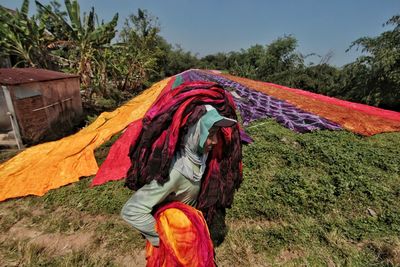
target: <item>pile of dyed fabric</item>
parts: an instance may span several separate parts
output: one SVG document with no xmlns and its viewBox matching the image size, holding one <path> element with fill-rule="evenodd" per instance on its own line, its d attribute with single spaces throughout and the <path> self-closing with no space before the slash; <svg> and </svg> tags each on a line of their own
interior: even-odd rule
<svg viewBox="0 0 400 267">
<path fill-rule="evenodd" d="M 136 190 L 155 179 L 159 184 L 163 184 L 169 180 L 170 166 L 176 151 L 181 149 L 182 139 L 186 134 L 189 128 L 197 122 L 206 112 L 205 104 L 211 105 L 223 116 L 237 120 L 236 109 L 231 94 L 215 83 L 194 81 L 184 83 L 173 90 L 166 91 L 148 110 L 138 127 L 141 126 L 141 130 L 133 129 L 136 139 L 126 139 L 124 135 L 120 138 L 125 142 L 121 145 L 117 143 L 118 147 L 130 147 L 129 157 L 131 161 L 119 174 L 124 176 L 118 178 L 126 178 L 126 185 L 131 189 Z M 242 178 L 242 155 L 239 128 L 237 124 L 228 128 L 223 128 L 218 137 L 218 143 L 209 154 L 207 167 L 202 178 L 201 188 L 197 202 L 197 208 L 201 210 L 206 217 L 207 221 L 211 222 L 213 215 L 217 209 L 230 207 L 233 201 L 234 191 L 239 188 Z M 124 161 L 128 155 L 112 149 L 93 182 L 98 185 L 116 177 L 116 173 L 108 172 L 109 177 L 102 176 L 102 169 L 113 170 L 113 162 Z M 128 132 L 123 133 L 131 137 L 133 135 Z"/>
<path fill-rule="evenodd" d="M 253 121 L 262 118 L 273 118 L 285 127 L 297 132 L 306 132 L 320 130 L 347 130 L 361 135 L 370 136 L 378 133 L 400 131 L 400 113 L 381 109 L 361 104 L 354 103 L 299 90 L 268 83 L 251 80 L 211 71 L 189 70 L 159 82 L 114 112 L 102 114 L 93 124 L 74 135 L 55 142 L 47 143 L 29 148 L 12 159 L 0 165 L 0 201 L 11 198 L 29 195 L 43 195 L 49 190 L 77 181 L 82 177 L 96 174 L 98 170 L 93 151 L 117 133 L 125 129 L 130 134 L 123 136 L 128 140 L 139 134 L 140 130 L 139 122 L 150 106 L 166 92 L 172 90 L 184 82 L 197 81 L 208 81 L 217 82 L 230 92 L 242 118 L 244 126 Z M 122 160 L 114 163 L 111 169 L 102 168 L 100 175 L 108 179 L 92 181 L 94 185 L 100 184 L 106 181 L 124 178 L 124 173 L 116 175 L 115 169 L 123 169 L 130 164 L 129 157 L 127 156 Z M 129 149 L 123 141 L 117 143 L 111 148 L 128 156 Z"/>
<path fill-rule="evenodd" d="M 182 266 L 205 267 L 210 267 L 215 266 L 213 246 L 207 226 L 201 212 L 192 207 L 179 202 L 173 202 L 165 205 L 156 212 L 154 216 L 156 220 L 156 228 L 160 238 L 160 247 L 153 247 L 147 240 L 146 248 L 147 267 L 170 266 Z"/>
</svg>

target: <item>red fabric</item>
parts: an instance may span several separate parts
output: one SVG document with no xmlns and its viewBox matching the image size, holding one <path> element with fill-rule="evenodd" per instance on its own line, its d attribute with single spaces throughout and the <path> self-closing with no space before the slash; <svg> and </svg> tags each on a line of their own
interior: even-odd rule
<svg viewBox="0 0 400 267">
<path fill-rule="evenodd" d="M 172 87 L 176 79 L 176 76 L 173 76 L 169 81 L 162 91 L 160 93 L 155 102 L 160 101 L 163 97 L 164 94 L 172 89 Z"/>
<path fill-rule="evenodd" d="M 192 207 L 179 202 L 173 202 L 165 205 L 158 209 L 154 216 L 156 220 L 156 228 L 160 238 L 160 243 L 159 247 L 153 247 L 147 240 L 146 250 L 147 267 L 158 267 L 162 266 L 169 267 L 187 266 L 198 267 L 215 267 L 213 246 L 207 226 L 201 212 Z"/>
<path fill-rule="evenodd" d="M 122 179 L 126 177 L 126 173 L 131 165 L 131 163 L 129 156 L 128 157 L 130 145 L 136 141 L 142 129 L 142 120 L 136 120 L 129 125 L 125 131 L 119 138 L 111 147 L 109 152 L 105 160 L 99 169 L 91 184 L 91 187 L 102 184 L 109 181 L 118 180 Z"/>
<path fill-rule="evenodd" d="M 125 131 L 119 138 L 112 146 L 105 160 L 102 164 L 91 183 L 91 187 L 103 184 L 109 181 L 112 181 L 124 179 L 129 168 L 131 164 L 130 159 L 128 155 L 130 146 L 135 143 L 142 129 L 142 120 L 140 119 L 129 124 Z M 156 101 L 162 101 L 162 95 L 171 90 L 173 84 L 174 84 L 176 78 L 174 75 L 169 81 L 157 98 Z"/>
</svg>

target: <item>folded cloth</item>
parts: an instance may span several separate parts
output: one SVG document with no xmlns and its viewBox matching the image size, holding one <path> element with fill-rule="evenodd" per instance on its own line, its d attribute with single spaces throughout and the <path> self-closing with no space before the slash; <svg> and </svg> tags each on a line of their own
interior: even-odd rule
<svg viewBox="0 0 400 267">
<path fill-rule="evenodd" d="M 129 155 L 131 161 L 131 165 L 126 174 L 126 186 L 134 191 L 155 180 L 161 185 L 166 183 L 169 179 L 169 173 L 172 161 L 176 151 L 181 148 L 185 136 L 189 128 L 197 122 L 206 112 L 205 105 L 212 105 L 220 115 L 237 121 L 236 109 L 232 95 L 217 84 L 210 82 L 201 82 L 197 81 L 184 83 L 172 90 L 165 92 L 149 109 L 142 120 L 142 126 L 140 132 L 131 143 Z M 242 180 L 242 150 L 238 123 L 231 127 L 221 128 L 218 134 L 218 143 L 209 154 L 207 161 L 207 167 L 202 178 L 201 187 L 196 207 L 203 212 L 206 220 L 210 223 L 214 214 L 218 208 L 229 208 L 233 201 L 234 192 L 238 189 Z"/>
<path fill-rule="evenodd" d="M 160 243 L 159 247 L 154 247 L 147 240 L 146 250 L 147 267 L 160 266 L 166 266 L 170 267 L 179 266 L 207 267 L 216 266 L 214 262 L 214 251 L 208 228 L 202 213 L 198 210 L 188 205 L 178 202 L 171 202 L 159 208 L 156 212 L 154 216 L 156 220 L 156 229 L 160 237 Z"/>
</svg>

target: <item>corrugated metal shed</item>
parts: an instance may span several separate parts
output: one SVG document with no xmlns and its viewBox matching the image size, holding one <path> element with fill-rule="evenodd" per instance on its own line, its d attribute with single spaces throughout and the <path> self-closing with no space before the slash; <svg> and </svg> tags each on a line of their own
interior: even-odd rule
<svg viewBox="0 0 400 267">
<path fill-rule="evenodd" d="M 0 85 L 16 85 L 29 83 L 36 82 L 57 80 L 62 79 L 80 77 L 77 75 L 69 74 L 53 71 L 43 69 L 27 68 L 0 68 Z"/>
</svg>

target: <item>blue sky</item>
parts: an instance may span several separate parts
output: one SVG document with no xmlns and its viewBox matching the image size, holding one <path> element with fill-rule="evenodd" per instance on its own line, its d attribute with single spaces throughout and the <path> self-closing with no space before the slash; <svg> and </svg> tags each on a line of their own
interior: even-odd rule
<svg viewBox="0 0 400 267">
<path fill-rule="evenodd" d="M 119 28 L 128 15 L 136 12 L 138 8 L 146 9 L 153 15 L 158 17 L 161 27 L 161 34 L 170 44 L 180 44 L 184 50 L 189 51 L 200 56 L 221 52 L 238 51 L 242 48 L 246 49 L 253 45 L 258 44 L 266 45 L 280 37 L 291 34 L 298 40 L 298 52 L 303 54 L 316 53 L 323 56 L 332 51 L 333 57 L 329 63 L 339 66 L 352 62 L 360 54 L 353 49 L 347 53 L 345 51 L 353 41 L 360 37 L 367 36 L 375 36 L 391 28 L 382 26 L 390 17 L 396 14 L 400 14 L 400 0 L 264 0 L 128 0 L 80 0 L 81 11 L 89 11 L 93 5 L 100 19 L 109 21 L 115 13 L 119 13 Z M 19 8 L 23 0 L 0 0 L 1 5 L 11 8 Z M 31 0 L 31 13 L 36 8 L 33 0 Z M 311 61 L 318 62 L 318 58 L 312 56 Z M 50 1 L 41 0 L 44 4 Z"/>
</svg>

